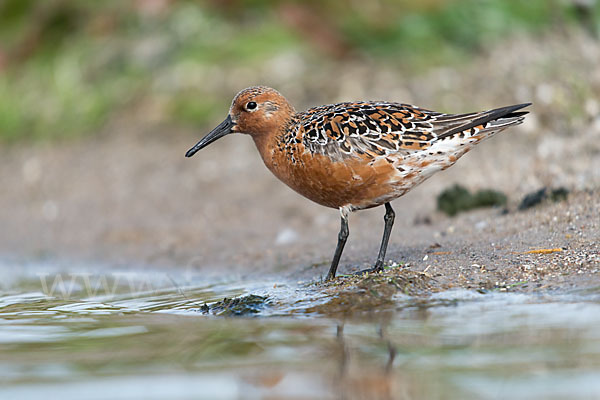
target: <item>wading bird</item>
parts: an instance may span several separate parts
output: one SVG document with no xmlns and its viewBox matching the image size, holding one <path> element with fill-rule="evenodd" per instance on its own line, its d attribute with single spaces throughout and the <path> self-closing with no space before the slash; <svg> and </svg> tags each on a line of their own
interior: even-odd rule
<svg viewBox="0 0 600 400">
<path fill-rule="evenodd" d="M 300 194 L 319 204 L 340 210 L 341 223 L 336 250 L 327 276 L 328 280 L 334 278 L 349 233 L 348 216 L 350 212 L 384 205 L 386 210 L 384 218 L 385 227 L 379 253 L 374 267 L 368 271 L 377 272 L 383 270 L 386 251 L 394 219 L 394 212 L 389 202 L 404 194 L 436 172 L 447 168 L 479 142 L 509 127 L 522 122 L 527 111 L 517 111 L 531 104 L 521 104 L 480 112 L 453 115 L 436 112 L 406 104 L 381 101 L 348 102 L 316 107 L 298 113 L 280 93 L 270 87 L 256 86 L 242 90 L 235 96 L 226 119 L 185 154 L 189 158 L 199 150 L 222 137 L 234 133 L 250 134 L 267 168 L 279 179 Z"/>
</svg>

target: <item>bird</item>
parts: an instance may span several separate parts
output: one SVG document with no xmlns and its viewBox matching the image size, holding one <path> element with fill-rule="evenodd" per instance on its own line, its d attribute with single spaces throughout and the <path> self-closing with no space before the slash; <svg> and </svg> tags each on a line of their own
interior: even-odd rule
<svg viewBox="0 0 600 400">
<path fill-rule="evenodd" d="M 509 127 L 522 123 L 528 111 L 518 111 L 532 104 L 527 103 L 465 114 L 446 114 L 407 104 L 384 101 L 363 101 L 345 102 L 315 107 L 298 113 L 287 99 L 276 90 L 265 86 L 254 86 L 242 90 L 235 96 L 226 119 L 186 152 L 186 157 L 191 157 L 206 146 L 227 135 L 234 134 L 246 134 L 251 136 L 265 165 L 278 179 L 303 196 L 321 205 L 340 210 L 341 224 L 336 247 L 326 280 L 335 278 L 340 259 L 349 234 L 348 217 L 351 212 L 385 205 L 384 232 L 374 267 L 360 272 L 380 272 L 384 270 L 384 262 L 395 214 L 390 202 L 403 195 L 435 173 L 449 167 L 478 143 Z"/>
</svg>

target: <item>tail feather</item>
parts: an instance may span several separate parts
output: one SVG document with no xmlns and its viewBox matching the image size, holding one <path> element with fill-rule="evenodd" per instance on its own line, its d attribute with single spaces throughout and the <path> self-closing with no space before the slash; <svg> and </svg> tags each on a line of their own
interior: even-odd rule
<svg viewBox="0 0 600 400">
<path fill-rule="evenodd" d="M 394 183 L 398 188 L 398 192 L 401 194 L 423 181 L 438 171 L 447 169 L 478 143 L 509 127 L 522 123 L 528 111 L 517 111 L 531 104 L 527 103 L 505 107 L 478 113 L 454 115 L 444 114 L 436 116 L 434 127 L 434 139 L 429 142 L 429 146 L 423 149 L 406 154 L 398 158 L 395 165 L 398 171 Z"/>
<path fill-rule="evenodd" d="M 532 104 L 530 103 L 525 103 L 491 110 L 473 115 L 468 113 L 460 118 L 465 123 L 455 126 L 438 136 L 437 140 L 451 137 L 479 126 L 483 126 L 485 131 L 498 131 L 498 129 L 503 129 L 509 126 L 520 124 L 523 120 L 528 111 L 516 111 Z M 472 116 L 477 116 L 474 120 Z"/>
</svg>

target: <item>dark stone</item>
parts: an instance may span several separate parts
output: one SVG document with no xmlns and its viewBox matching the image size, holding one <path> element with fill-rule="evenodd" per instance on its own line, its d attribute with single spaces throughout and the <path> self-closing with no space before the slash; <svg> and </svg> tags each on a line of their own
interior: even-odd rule
<svg viewBox="0 0 600 400">
<path fill-rule="evenodd" d="M 524 197 L 519 206 L 519 210 L 524 210 L 536 206 L 546 200 L 550 200 L 554 202 L 563 201 L 567 199 L 569 193 L 568 189 L 562 187 L 555 189 L 550 190 L 546 187 L 528 194 Z"/>
</svg>

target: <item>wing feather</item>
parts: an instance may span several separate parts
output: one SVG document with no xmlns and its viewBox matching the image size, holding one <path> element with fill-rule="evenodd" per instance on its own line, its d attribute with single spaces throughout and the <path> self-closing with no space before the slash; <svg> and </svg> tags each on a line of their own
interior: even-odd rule
<svg viewBox="0 0 600 400">
<path fill-rule="evenodd" d="M 326 155 L 337 161 L 350 157 L 365 157 L 371 159 L 379 157 L 400 156 L 427 149 L 438 141 L 456 137 L 464 139 L 487 132 L 492 134 L 509 126 L 521 122 L 525 113 L 515 111 L 530 104 L 516 105 L 478 113 L 458 114 L 444 114 L 406 104 L 386 102 L 358 102 L 354 103 L 341 103 L 313 108 L 299 115 L 295 136 L 302 141 L 306 150 L 314 154 Z"/>
</svg>

